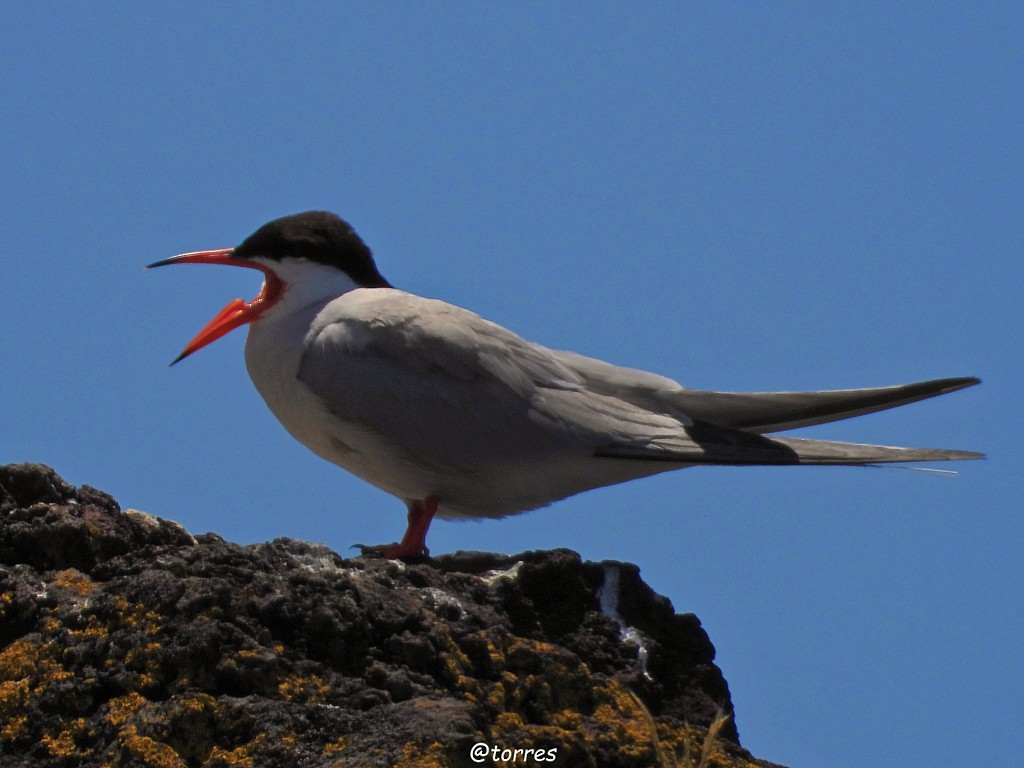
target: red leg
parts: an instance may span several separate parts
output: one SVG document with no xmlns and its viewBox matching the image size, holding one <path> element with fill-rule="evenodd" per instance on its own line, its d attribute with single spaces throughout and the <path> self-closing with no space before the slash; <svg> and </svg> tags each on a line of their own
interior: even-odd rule
<svg viewBox="0 0 1024 768">
<path fill-rule="evenodd" d="M 375 556 L 391 559 L 417 559 L 429 556 L 429 550 L 426 545 L 425 540 L 429 527 L 438 507 L 440 500 L 439 496 L 431 496 L 421 502 L 415 502 L 409 505 L 407 529 L 400 543 L 375 546 L 357 545 L 362 551 L 363 556 Z"/>
</svg>

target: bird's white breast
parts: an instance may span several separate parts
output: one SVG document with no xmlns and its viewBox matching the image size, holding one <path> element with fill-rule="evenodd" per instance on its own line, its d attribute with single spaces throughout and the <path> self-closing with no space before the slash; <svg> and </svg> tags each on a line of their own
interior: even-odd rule
<svg viewBox="0 0 1024 768">
<path fill-rule="evenodd" d="M 272 412 L 294 438 L 321 457 L 402 498 L 414 498 L 409 489 L 394 482 L 395 471 L 388 465 L 387 456 L 371 433 L 338 417 L 331 404 L 312 392 L 299 380 L 299 372 L 307 340 L 320 315 L 339 302 L 358 304 L 358 296 L 383 289 L 358 288 L 345 274 L 334 268 L 303 261 L 275 265 L 275 269 L 287 287 L 280 300 L 255 322 L 250 325 L 245 351 L 247 369 L 254 384 Z M 341 356 L 335 361 L 340 367 L 345 362 Z"/>
</svg>

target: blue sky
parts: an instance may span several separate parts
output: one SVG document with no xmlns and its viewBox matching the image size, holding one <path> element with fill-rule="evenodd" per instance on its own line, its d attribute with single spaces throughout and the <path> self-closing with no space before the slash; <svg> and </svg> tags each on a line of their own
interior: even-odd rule
<svg viewBox="0 0 1024 768">
<path fill-rule="evenodd" d="M 989 460 L 963 465 L 955 478 L 892 470 L 831 468 L 693 469 L 582 495 L 518 519 L 434 525 L 432 551 L 573 548 L 587 558 L 633 561 L 652 585 L 706 625 L 733 693 L 742 740 L 756 755 L 792 766 L 1011 764 L 1021 755 L 1022 522 L 1020 425 L 1022 247 L 1022 8 L 1019 3 L 678 3 L 522 3 L 486 9 L 481 4 L 77 4 L 8 6 L 1 30 L 0 357 L 0 460 L 50 463 L 70 481 L 102 487 L 127 505 L 247 544 L 285 535 L 324 542 L 342 552 L 354 541 L 393 541 L 405 525 L 402 504 L 308 453 L 273 420 L 245 374 L 240 330 L 170 370 L 166 365 L 228 299 L 256 295 L 258 274 L 203 266 L 145 273 L 141 266 L 181 251 L 232 246 L 270 218 L 318 207 L 350 219 L 374 250 L 383 273 L 399 287 L 461 304 L 542 343 L 669 375 L 690 387 L 733 390 L 809 389 L 884 385 L 943 376 L 979 375 L 984 386 L 895 411 L 804 432 L 836 439 L 987 451 Z"/>
</svg>

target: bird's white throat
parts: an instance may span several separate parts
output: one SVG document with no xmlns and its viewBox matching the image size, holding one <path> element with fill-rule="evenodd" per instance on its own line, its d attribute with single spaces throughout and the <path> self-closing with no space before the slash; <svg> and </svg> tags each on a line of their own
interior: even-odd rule
<svg viewBox="0 0 1024 768">
<path fill-rule="evenodd" d="M 279 300 L 266 313 L 263 319 L 283 317 L 313 305 L 321 305 L 359 287 L 345 272 L 335 267 L 299 258 L 289 258 L 278 261 L 256 257 L 252 261 L 265 265 L 277 275 L 284 285 L 284 290 Z"/>
</svg>

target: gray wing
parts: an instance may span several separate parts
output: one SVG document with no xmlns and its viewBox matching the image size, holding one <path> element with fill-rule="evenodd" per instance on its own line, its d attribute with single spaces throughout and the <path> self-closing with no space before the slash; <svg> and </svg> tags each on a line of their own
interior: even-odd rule
<svg viewBox="0 0 1024 768">
<path fill-rule="evenodd" d="M 905 404 L 977 384 L 974 378 L 949 379 L 885 388 L 797 393 L 730 393 L 687 390 L 669 378 L 530 343 L 510 331 L 459 307 L 389 289 L 377 289 L 359 297 L 358 312 L 344 296 L 319 316 L 307 339 L 298 376 L 309 388 L 358 422 L 361 413 L 386 414 L 391 429 L 429 444 L 441 438 L 436 433 L 445 418 L 460 422 L 459 434 L 479 436 L 467 450 L 493 451 L 497 441 L 521 438 L 524 444 L 507 449 L 529 452 L 529 441 L 544 437 L 542 431 L 505 429 L 517 420 L 554 425 L 552 435 L 580 446 L 589 441 L 595 456 L 691 464 L 859 464 L 880 462 L 980 458 L 980 454 L 958 451 L 901 448 L 785 438 L 766 438 L 761 433 L 837 420 Z"/>
<path fill-rule="evenodd" d="M 613 394 L 643 407 L 665 410 L 680 414 L 690 421 L 760 433 L 782 431 L 849 418 L 903 405 L 970 387 L 981 382 L 975 377 L 948 378 L 887 387 L 800 392 L 766 392 L 744 393 L 708 391 L 686 389 L 671 379 L 644 371 L 621 367 L 573 353 L 555 352 L 559 360 L 581 377 L 590 390 L 604 394 Z"/>
<path fill-rule="evenodd" d="M 776 432 L 849 418 L 900 406 L 966 388 L 981 383 L 976 377 L 942 379 L 888 387 L 808 392 L 739 393 L 690 390 L 681 390 L 670 394 L 671 402 L 696 421 L 758 433 Z"/>
<path fill-rule="evenodd" d="M 505 328 L 457 306 L 391 289 L 376 289 L 368 296 L 362 294 L 356 307 L 345 296 L 331 303 L 315 321 L 306 339 L 299 375 L 304 382 L 318 381 L 328 388 L 333 374 L 343 368 L 343 358 L 364 358 L 400 368 L 412 374 L 430 374 L 423 379 L 436 381 L 438 386 L 450 386 L 454 383 L 499 383 L 518 394 L 527 396 L 535 388 L 582 389 L 582 379 L 547 349 L 527 341 Z"/>
<path fill-rule="evenodd" d="M 956 450 L 907 448 L 791 438 L 766 438 L 762 434 L 831 422 L 892 408 L 977 385 L 981 380 L 971 377 L 949 378 L 887 387 L 806 392 L 733 393 L 685 389 L 671 379 L 642 371 L 616 366 L 569 352 L 557 352 L 558 358 L 580 376 L 589 390 L 614 394 L 639 406 L 678 416 L 685 423 L 681 433 L 668 440 L 659 438 L 639 445 L 608 445 L 599 449 L 596 455 L 609 458 L 626 458 L 697 464 L 858 464 L 977 459 L 984 454 Z"/>
<path fill-rule="evenodd" d="M 457 306 L 388 289 L 373 289 L 373 294 L 335 300 L 317 319 L 306 339 L 297 377 L 346 422 L 360 424 L 397 443 L 420 446 L 423 454 L 457 451 L 468 460 L 474 456 L 505 460 L 553 451 L 573 451 L 584 457 L 605 442 L 636 444 L 656 435 L 667 436 L 678 433 L 681 423 L 662 409 L 647 410 L 625 399 L 590 391 L 584 378 L 548 348 L 528 342 L 512 332 Z M 450 434 L 460 435 L 461 445 L 452 447 Z"/>
</svg>

